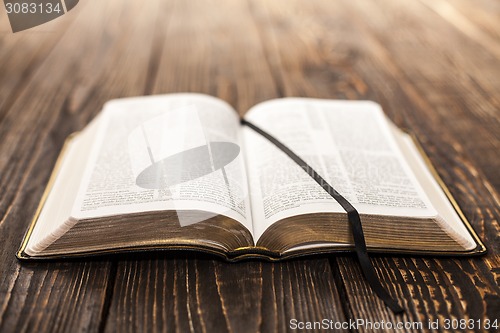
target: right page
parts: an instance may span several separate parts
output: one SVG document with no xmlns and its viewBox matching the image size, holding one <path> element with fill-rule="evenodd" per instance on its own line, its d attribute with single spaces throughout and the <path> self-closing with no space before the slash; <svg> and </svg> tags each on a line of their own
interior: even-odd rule
<svg viewBox="0 0 500 333">
<path fill-rule="evenodd" d="M 368 101 L 335 101 L 300 98 L 287 98 L 258 104 L 248 112 L 245 118 L 269 133 L 286 145 L 309 164 L 341 194 L 355 206 L 360 214 L 422 218 L 435 218 L 438 214 L 401 152 L 389 123 L 379 105 Z M 344 213 L 340 205 L 284 153 L 267 140 L 249 128 L 243 128 L 252 206 L 254 235 L 256 240 L 275 222 L 293 216 L 318 213 Z"/>
</svg>

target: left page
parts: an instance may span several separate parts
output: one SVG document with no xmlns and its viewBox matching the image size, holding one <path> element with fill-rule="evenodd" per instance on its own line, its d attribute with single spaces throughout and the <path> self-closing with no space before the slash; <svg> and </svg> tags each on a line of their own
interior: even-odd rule
<svg viewBox="0 0 500 333">
<path fill-rule="evenodd" d="M 209 96 L 197 94 L 173 94 L 171 95 L 131 98 L 112 101 L 105 105 L 100 128 L 86 168 L 71 215 L 75 219 L 88 219 L 98 217 L 153 211 L 176 211 L 181 227 L 203 221 L 217 215 L 223 215 L 242 223 L 252 234 L 252 228 L 245 167 L 241 151 L 238 114 L 225 102 Z M 193 214 L 185 213 L 193 210 L 206 212 L 193 219 Z"/>
</svg>

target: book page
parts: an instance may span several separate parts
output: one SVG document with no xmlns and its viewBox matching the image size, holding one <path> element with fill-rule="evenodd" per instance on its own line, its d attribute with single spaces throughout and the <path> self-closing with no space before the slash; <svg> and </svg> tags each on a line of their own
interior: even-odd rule
<svg viewBox="0 0 500 333">
<path fill-rule="evenodd" d="M 252 232 L 251 218 L 244 162 L 240 147 L 239 116 L 227 103 L 212 97 L 196 94 L 174 94 L 162 96 L 144 97 L 117 100 L 106 103 L 102 117 L 103 124 L 97 135 L 72 212 L 74 218 L 81 219 L 150 211 L 176 210 L 181 226 L 199 222 L 218 215 L 224 215 L 239 221 Z M 193 210 L 208 212 L 204 218 L 192 219 L 193 214 L 183 213 Z"/>
<path fill-rule="evenodd" d="M 323 178 L 356 207 L 361 214 L 370 214 L 394 216 L 433 217 L 436 212 L 406 162 L 397 145 L 381 108 L 373 102 L 331 101 L 300 98 L 287 98 L 260 104 L 250 110 L 245 118 L 269 133 L 282 142 L 314 168 Z M 344 212 L 340 205 L 301 168 L 270 142 L 249 128 L 243 128 L 254 223 L 254 229 L 256 240 L 274 222 L 292 216 L 311 213 L 327 213 Z"/>
</svg>

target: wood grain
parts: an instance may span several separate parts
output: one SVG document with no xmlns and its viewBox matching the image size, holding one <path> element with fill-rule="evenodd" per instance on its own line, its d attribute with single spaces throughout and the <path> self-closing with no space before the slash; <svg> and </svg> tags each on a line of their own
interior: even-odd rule
<svg viewBox="0 0 500 333">
<path fill-rule="evenodd" d="M 58 153 L 66 136 L 84 126 L 92 116 L 96 114 L 105 101 L 116 97 L 142 94 L 147 78 L 147 69 L 153 41 L 142 35 L 148 32 L 141 29 L 156 11 L 154 6 L 145 9 L 138 3 L 122 6 L 120 1 L 108 2 L 97 2 L 74 9 L 79 13 L 74 22 L 36 70 L 3 118 L 0 129 L 2 158 L 0 162 L 1 174 L 0 185 L 2 217 L 0 224 L 1 243 L 10 245 L 1 247 L 0 331 L 30 332 L 35 331 L 62 332 L 98 331 L 102 325 L 102 317 L 106 310 L 110 282 L 114 282 L 113 263 L 108 261 L 99 261 L 33 264 L 21 264 L 15 260 L 15 251 L 34 212 Z M 117 7 L 121 9 L 118 16 L 114 15 Z M 145 48 L 135 47 L 140 41 Z M 83 58 L 81 50 L 87 50 Z"/>
<path fill-rule="evenodd" d="M 359 1 L 352 1 L 305 8 L 298 2 L 289 1 L 285 7 L 277 3 L 260 3 L 253 8 L 270 54 L 275 54 L 274 63 L 279 64 L 283 70 L 276 71 L 286 95 L 328 98 L 334 94 L 337 98 L 356 99 L 371 99 L 381 103 L 391 118 L 402 127 L 410 129 L 423 143 L 429 155 L 476 229 L 489 245 L 490 255 L 485 259 L 469 259 L 377 258 L 375 262 L 382 280 L 392 294 L 405 301 L 406 314 L 402 317 L 404 321 L 423 321 L 451 318 L 483 319 L 495 317 L 499 304 L 498 267 L 499 208 L 496 187 L 488 181 L 498 181 L 498 149 L 499 139 L 497 130 L 499 121 L 496 98 L 484 93 L 498 91 L 498 67 L 486 66 L 499 59 L 484 50 L 484 60 L 473 64 L 470 57 L 460 56 L 460 67 L 449 60 L 455 56 L 455 49 L 475 43 L 436 19 L 422 27 L 428 16 L 434 14 L 425 7 L 403 5 L 394 1 L 385 1 L 382 6 Z M 348 317 L 392 321 L 397 320 L 370 291 L 352 257 L 342 257 L 332 260 L 332 267 L 338 267 L 349 303 L 347 313 Z M 462 70 L 479 83 L 472 88 L 465 82 L 456 79 Z M 431 30 L 449 33 L 447 45 L 431 36 Z M 395 25 L 401 37 L 387 34 Z M 490 71 L 486 77 L 476 70 L 482 66 Z M 277 23 L 285 19 L 289 24 L 285 30 Z M 463 53 L 476 49 L 470 45 Z"/>
<path fill-rule="evenodd" d="M 415 321 L 498 318 L 500 311 L 500 158 L 500 99 L 500 34 L 500 8 L 495 0 L 383 1 L 375 2 L 356 0 L 302 2 L 296 0 L 262 1 L 109 1 L 83 0 L 69 14 L 40 27 L 17 34 L 9 33 L 4 12 L 0 10 L 0 246 L 0 332 L 109 332 L 116 331 L 287 332 L 292 318 L 304 321 L 334 320 Z M 170 253 L 137 254 L 67 262 L 19 263 L 14 255 L 43 191 L 62 143 L 68 134 L 84 127 L 108 99 L 121 97 L 187 91 L 214 95 L 228 101 L 242 114 L 257 102 L 284 96 L 301 96 L 336 99 L 371 99 L 380 103 L 393 122 L 415 133 L 469 220 L 488 246 L 488 256 L 472 258 L 376 257 L 373 261 L 384 286 L 402 302 L 407 311 L 403 316 L 393 316 L 372 293 L 352 256 L 318 257 L 275 263 L 253 261 L 231 264 L 198 254 Z M 428 329 L 403 329 L 393 331 L 420 332 Z"/>
</svg>

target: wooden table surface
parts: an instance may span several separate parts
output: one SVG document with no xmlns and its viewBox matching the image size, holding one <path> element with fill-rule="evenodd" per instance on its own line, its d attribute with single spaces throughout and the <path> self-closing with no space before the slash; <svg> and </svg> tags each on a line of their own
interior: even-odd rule
<svg viewBox="0 0 500 333">
<path fill-rule="evenodd" d="M 440 320 L 442 332 L 445 319 L 500 319 L 500 244 L 499 239 L 500 137 L 500 2 L 494 0 L 342 1 L 221 1 L 110 1 L 82 0 L 71 12 L 42 26 L 12 34 L 3 7 L 0 11 L 0 332 L 134 332 L 159 331 L 226 332 L 289 331 L 290 320 L 309 321 L 332 320 L 338 322 L 360 319 L 375 322 L 423 322 L 425 332 L 428 321 Z M 362 276 L 355 257 L 348 255 L 313 257 L 277 263 L 254 261 L 230 264 L 211 257 L 188 254 L 154 253 L 87 260 L 40 263 L 19 262 L 14 255 L 34 213 L 66 135 L 83 128 L 110 98 L 189 91 L 214 95 L 231 103 L 242 115 L 253 104 L 277 97 L 298 96 L 337 99 L 371 99 L 381 104 L 391 120 L 415 134 L 490 252 L 486 256 L 474 258 L 374 257 L 373 262 L 384 286 L 403 303 L 407 313 L 396 317 L 375 296 Z"/>
</svg>

